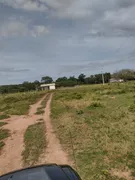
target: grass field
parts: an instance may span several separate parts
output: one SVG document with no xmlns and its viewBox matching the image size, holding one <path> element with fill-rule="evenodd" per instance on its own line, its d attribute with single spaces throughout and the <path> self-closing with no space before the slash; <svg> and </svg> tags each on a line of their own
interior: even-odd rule
<svg viewBox="0 0 135 180">
<path fill-rule="evenodd" d="M 118 84 L 102 85 L 84 86 L 76 88 L 65 90 L 59 90 L 55 92 L 54 97 L 52 103 L 52 123 L 64 149 L 68 152 L 70 157 L 74 159 L 75 155 L 77 169 L 82 178 L 86 180 L 116 180 L 133 179 L 135 175 L 135 82 L 129 82 L 131 83 Z M 73 150 L 75 152 L 73 157 Z M 72 146 L 72 141 L 73 143 L 73 149 Z"/>
<path fill-rule="evenodd" d="M 38 99 L 42 97 L 45 93 L 43 91 L 39 92 L 41 91 L 37 92 L 33 92 L 21 93 L 10 94 L 4 95 L 0 95 L 0 105 L 1 103 L 0 109 L 0 113 L 4 113 L 2 114 L 0 114 L 0 120 L 3 119 L 9 118 L 5 116 L 10 115 L 20 115 L 27 114 L 29 109 L 29 107 L 30 105 L 35 103 Z"/>
<path fill-rule="evenodd" d="M 23 153 L 22 153 L 24 165 L 27 166 L 31 166 L 35 164 L 38 160 L 39 159 L 41 154 L 43 153 L 46 146 L 45 131 L 45 126 L 44 122 L 41 121 L 28 127 L 25 133 L 24 140 L 25 145 L 25 149 Z"/>
</svg>

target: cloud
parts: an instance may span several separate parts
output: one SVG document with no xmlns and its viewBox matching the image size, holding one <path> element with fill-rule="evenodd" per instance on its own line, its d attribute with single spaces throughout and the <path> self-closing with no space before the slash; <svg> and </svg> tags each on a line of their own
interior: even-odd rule
<svg viewBox="0 0 135 180">
<path fill-rule="evenodd" d="M 28 11 L 39 11 L 43 12 L 47 10 L 47 9 L 46 5 L 37 0 L 0 0 L 0 3 L 4 3 L 2 4 L 7 5 L 12 7 L 16 9 L 22 9 Z"/>
<path fill-rule="evenodd" d="M 42 35 L 50 33 L 49 32 L 49 31 L 45 26 L 41 25 L 36 25 L 38 26 L 34 26 L 31 32 L 32 32 L 32 36 L 36 37 Z"/>
<path fill-rule="evenodd" d="M 96 62 L 92 61 L 90 62 L 92 63 L 85 62 L 77 64 L 73 63 L 75 64 L 67 65 L 69 64 L 65 65 L 62 65 L 59 70 L 61 74 L 62 72 L 69 73 L 74 73 L 76 74 L 78 72 L 87 72 L 95 70 L 93 69 L 97 70 L 101 70 L 97 72 L 99 72 L 102 71 L 111 65 L 111 66 L 114 65 L 122 64 L 123 63 L 134 62 L 134 59 L 132 58 L 128 59 L 124 58 L 126 59 L 112 59 L 106 60 L 94 61 Z"/>
<path fill-rule="evenodd" d="M 1 24 L 0 29 L 0 37 L 4 37 L 21 36 L 33 36 L 35 37 L 44 35 L 48 33 L 49 33 L 49 31 L 45 26 L 41 25 L 32 25 L 28 22 L 30 21 L 19 20 L 13 19 L 9 19 L 11 20 L 4 22 L 5 23 Z"/>
<path fill-rule="evenodd" d="M 135 54 L 134 48 L 135 38 L 135 22 L 134 18 L 135 14 L 135 0 L 109 0 L 105 1 L 97 0 L 0 0 L 0 63 L 5 67 L 12 67 L 16 69 L 29 69 L 31 71 L 18 73 L 17 72 L 9 73 L 12 77 L 12 81 L 15 77 L 14 83 L 15 82 L 19 82 L 26 79 L 30 80 L 36 77 L 41 77 L 41 75 L 49 75 L 57 78 L 59 74 L 66 75 L 78 74 L 82 71 L 87 74 L 100 72 L 102 66 L 107 68 L 105 70 L 110 72 L 114 71 L 118 68 L 132 67 L 135 64 L 134 59 Z M 8 80 L 1 78 L 3 82 L 14 82 L 9 80 Z"/>
<path fill-rule="evenodd" d="M 71 20 L 75 22 L 76 24 L 80 19 L 80 24 L 82 19 L 83 20 L 89 24 L 88 35 L 91 36 L 107 36 L 105 37 L 114 36 L 135 36 L 135 18 L 134 20 L 135 12 L 135 1 L 133 0 L 107 0 L 109 1 L 94 0 L 88 1 L 90 0 L 0 0 L 0 3 L 10 6 L 17 9 L 22 9 L 27 11 L 31 11 L 46 12 L 49 18 Z M 43 27 L 37 27 L 36 29 L 35 27 L 36 34 L 40 33 L 41 31 L 41 34 L 47 32 Z M 36 36 L 35 34 L 33 31 L 33 35 Z M 21 31 L 21 28 L 18 30 Z M 25 32 L 23 31 L 25 33 L 26 33 L 26 29 Z"/>
<path fill-rule="evenodd" d="M 11 36 L 21 35 L 23 36 L 27 34 L 28 33 L 28 29 L 27 24 L 23 23 L 24 22 L 14 21 L 10 21 L 12 22 L 8 22 L 2 23 L 4 24 L 0 26 L 0 36 L 5 37 L 10 35 Z"/>
<path fill-rule="evenodd" d="M 94 0 L 88 1 L 90 0 L 74 0 L 70 1 L 64 0 L 41 0 L 44 2 L 52 9 L 49 14 L 51 16 L 60 19 L 72 20 L 75 24 L 81 22 L 83 27 L 83 21 L 84 21 L 88 24 L 89 24 L 88 34 L 91 36 L 104 36 L 108 37 L 113 36 L 124 36 L 128 37 L 131 36 L 135 36 L 135 18 L 134 20 L 135 12 L 135 1 L 133 0 L 107 0 L 109 1 Z"/>
<path fill-rule="evenodd" d="M 20 69 L 22 68 L 18 69 L 5 67 L 1 67 L 0 70 L 0 72 L 9 73 L 19 72 L 17 73 L 22 72 L 27 72 L 31 70 L 29 69 Z"/>
</svg>

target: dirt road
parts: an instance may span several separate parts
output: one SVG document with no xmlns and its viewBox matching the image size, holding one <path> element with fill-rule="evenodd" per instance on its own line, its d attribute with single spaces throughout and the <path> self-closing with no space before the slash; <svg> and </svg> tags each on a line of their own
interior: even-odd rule
<svg viewBox="0 0 135 180">
<path fill-rule="evenodd" d="M 23 151 L 24 147 L 24 134 L 28 126 L 35 123 L 37 119 L 41 118 L 40 117 L 40 115 L 35 115 L 37 108 L 38 108 L 45 97 L 43 97 L 40 101 L 30 107 L 29 116 L 14 116 L 7 120 L 5 121 L 9 123 L 3 127 L 6 129 L 9 129 L 11 133 L 11 135 L 5 142 L 6 144 L 1 152 L 0 159 L 0 174 L 3 174 L 8 172 L 14 170 L 22 168 L 22 157 L 21 155 Z"/>
<path fill-rule="evenodd" d="M 43 97 L 39 102 L 31 106 L 28 116 L 14 116 L 7 120 L 8 124 L 4 126 L 5 129 L 9 129 L 11 131 L 11 135 L 5 142 L 6 144 L 1 152 L 0 157 L 0 174 L 2 174 L 15 170 L 19 169 L 23 167 L 22 160 L 22 155 L 21 155 L 24 149 L 24 134 L 29 125 L 36 123 L 36 120 L 42 118 L 42 115 L 35 115 L 36 112 L 41 103 L 45 97 Z M 45 109 L 45 113 L 43 117 L 44 119 L 46 131 L 47 145 L 47 147 L 42 155 L 39 159 L 39 161 L 37 164 L 53 163 L 60 164 L 68 164 L 72 165 L 73 163 L 72 162 L 68 160 L 68 158 L 67 154 L 63 151 L 59 141 L 56 136 L 53 129 L 51 122 L 50 115 L 50 106 L 52 98 L 52 93 L 48 101 Z"/>
<path fill-rule="evenodd" d="M 50 97 L 50 98 L 47 103 L 45 111 L 44 118 L 46 130 L 47 145 L 47 150 L 46 148 L 44 159 L 43 157 L 41 163 L 48 163 L 65 164 L 72 164 L 71 161 L 69 161 L 67 154 L 64 152 L 59 141 L 59 139 L 57 139 L 56 134 L 55 135 L 54 130 L 52 126 L 50 115 L 50 106 L 52 98 L 52 94 Z"/>
</svg>

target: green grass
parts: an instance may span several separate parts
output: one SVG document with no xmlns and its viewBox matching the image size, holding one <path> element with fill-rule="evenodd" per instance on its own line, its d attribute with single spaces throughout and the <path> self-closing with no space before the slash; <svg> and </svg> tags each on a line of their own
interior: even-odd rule
<svg viewBox="0 0 135 180">
<path fill-rule="evenodd" d="M 6 119 L 10 118 L 10 116 L 5 114 L 1 114 L 0 116 L 0 120 Z"/>
<path fill-rule="evenodd" d="M 46 105 L 48 100 L 49 100 L 50 94 L 48 93 L 45 98 L 42 102 L 40 107 L 38 109 L 37 107 L 37 112 L 34 114 L 41 115 L 39 114 L 44 114 Z"/>
<path fill-rule="evenodd" d="M 41 107 L 44 108 L 45 108 L 48 100 L 49 100 L 50 96 L 50 94 L 48 93 L 43 101 L 42 100 Z"/>
<path fill-rule="evenodd" d="M 7 129 L 0 129 L 0 141 L 8 137 L 9 137 L 10 133 L 9 135 L 9 130 Z"/>
<path fill-rule="evenodd" d="M 44 111 L 42 107 L 38 107 L 40 108 L 37 108 L 37 112 L 34 114 L 41 115 L 39 114 L 44 114 L 45 111 Z"/>
<path fill-rule="evenodd" d="M 5 139 L 10 136 L 9 130 L 7 129 L 0 129 L 0 151 L 1 151 L 5 144 L 3 141 Z M 3 122 L 0 122 L 0 127 L 1 127 Z M 4 125 L 4 124 L 3 123 L 3 125 Z"/>
<path fill-rule="evenodd" d="M 5 122 L 0 122 L 0 127 L 4 126 L 5 125 L 9 123 Z"/>
<path fill-rule="evenodd" d="M 85 86 L 75 89 L 63 90 L 55 91 L 52 103 L 52 122 L 58 137 L 65 150 L 74 161 L 71 139 L 72 139 L 74 148 L 77 167 L 77 169 L 82 178 L 86 180 L 119 180 L 126 179 L 123 174 L 128 174 L 129 178 L 133 179 L 135 175 L 135 139 L 134 141 L 135 133 L 135 94 L 134 96 L 135 88 L 135 82 L 128 82 L 130 83 L 117 84 L 113 84 L 101 86 L 102 85 Z M 78 95 L 79 93 L 80 98 L 76 98 L 76 91 Z M 115 175 L 117 171 L 119 175 Z"/>
<path fill-rule="evenodd" d="M 88 109 L 92 110 L 90 109 L 92 109 L 104 107 L 103 106 L 100 102 L 92 102 L 88 107 Z"/>
<path fill-rule="evenodd" d="M 4 95 L 0 95 L 0 104 L 1 104 L 0 108 L 0 112 L 3 112 L 4 114 L 17 115 L 23 115 L 28 113 L 29 107 L 32 103 L 33 104 L 46 93 L 44 92 L 38 92 L 34 91 L 36 92 L 19 93 L 9 94 Z"/>
<path fill-rule="evenodd" d="M 1 151 L 5 144 L 3 141 L 0 141 L 0 151 Z"/>
<path fill-rule="evenodd" d="M 43 122 L 44 119 L 41 118 L 36 121 L 40 122 Z"/>
<path fill-rule="evenodd" d="M 35 164 L 38 160 L 41 154 L 43 153 L 46 146 L 45 130 L 45 126 L 43 122 L 39 122 L 33 125 L 29 126 L 25 133 L 24 140 L 25 145 L 25 149 L 23 153 L 22 153 L 24 164 L 24 165 L 29 166 L 31 166 Z"/>
</svg>

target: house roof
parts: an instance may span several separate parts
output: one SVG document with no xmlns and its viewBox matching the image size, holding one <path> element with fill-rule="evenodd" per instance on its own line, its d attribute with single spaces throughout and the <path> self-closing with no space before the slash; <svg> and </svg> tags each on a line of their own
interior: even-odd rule
<svg viewBox="0 0 135 180">
<path fill-rule="evenodd" d="M 46 87 L 51 86 L 55 86 L 55 83 L 50 83 L 52 84 L 41 84 L 40 87 Z"/>
</svg>

